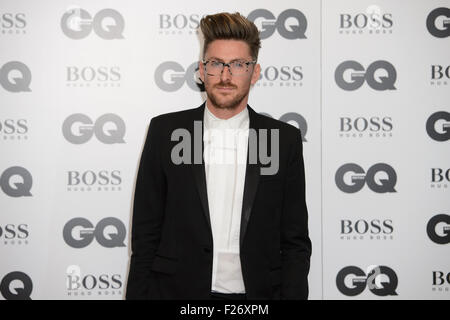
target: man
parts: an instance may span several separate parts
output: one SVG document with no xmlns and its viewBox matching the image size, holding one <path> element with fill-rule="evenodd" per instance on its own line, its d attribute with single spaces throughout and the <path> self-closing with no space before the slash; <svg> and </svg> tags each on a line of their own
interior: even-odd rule
<svg viewBox="0 0 450 320">
<path fill-rule="evenodd" d="M 293 126 L 256 113 L 247 103 L 251 85 L 255 84 L 260 74 L 260 65 L 256 63 L 260 44 L 259 34 L 255 25 L 239 14 L 221 13 L 204 17 L 200 24 L 204 39 L 203 61 L 199 63 L 200 76 L 205 86 L 208 100 L 198 108 L 161 115 L 152 119 L 141 158 L 136 185 L 132 226 L 132 252 L 126 298 L 131 299 L 306 299 L 308 295 L 308 277 L 311 251 L 306 204 L 301 132 Z M 267 158 L 254 160 L 255 150 L 261 151 L 268 146 L 272 152 L 271 157 L 277 164 L 267 169 Z"/>
</svg>

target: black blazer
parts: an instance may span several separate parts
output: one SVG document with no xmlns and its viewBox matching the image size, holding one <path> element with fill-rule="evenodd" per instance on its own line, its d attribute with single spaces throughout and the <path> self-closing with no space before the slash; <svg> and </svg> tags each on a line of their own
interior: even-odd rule
<svg viewBox="0 0 450 320">
<path fill-rule="evenodd" d="M 126 299 L 209 299 L 211 290 L 213 254 L 213 241 L 209 214 L 204 164 L 184 164 L 176 165 L 171 161 L 171 149 L 180 142 L 171 140 L 171 133 L 178 128 L 187 129 L 192 135 L 192 150 L 194 146 L 194 121 L 203 121 L 205 102 L 198 108 L 160 115 L 151 120 L 140 163 L 136 184 L 132 223 L 132 252 L 127 286 Z M 257 113 L 248 106 L 250 129 L 279 129 L 279 171 L 274 175 L 260 175 L 261 163 L 251 164 L 247 161 L 240 234 L 240 258 L 247 299 L 308 299 L 308 274 L 310 265 L 311 243 L 308 233 L 308 217 L 305 199 L 305 183 L 301 133 L 296 127 Z M 203 140 L 201 135 L 198 141 L 203 146 Z M 193 163 L 194 155 L 192 151 L 191 158 Z"/>
</svg>

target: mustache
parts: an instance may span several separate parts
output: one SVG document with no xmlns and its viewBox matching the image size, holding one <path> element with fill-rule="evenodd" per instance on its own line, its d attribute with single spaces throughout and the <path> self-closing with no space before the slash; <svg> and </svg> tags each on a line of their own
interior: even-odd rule
<svg viewBox="0 0 450 320">
<path fill-rule="evenodd" d="M 215 87 L 218 88 L 216 87 L 229 88 L 236 88 L 236 86 L 228 82 L 221 82 L 213 86 Z"/>
</svg>

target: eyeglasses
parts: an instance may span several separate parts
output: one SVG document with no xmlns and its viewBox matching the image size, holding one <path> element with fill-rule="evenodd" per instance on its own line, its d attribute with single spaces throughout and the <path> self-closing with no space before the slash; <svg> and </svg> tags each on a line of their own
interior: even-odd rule
<svg viewBox="0 0 450 320">
<path fill-rule="evenodd" d="M 222 74 L 225 66 L 227 66 L 231 75 L 237 76 L 242 75 L 248 72 L 248 66 L 254 64 L 258 61 L 246 61 L 240 60 L 232 61 L 228 63 L 212 60 L 203 61 L 203 62 L 207 75 L 218 75 Z"/>
</svg>

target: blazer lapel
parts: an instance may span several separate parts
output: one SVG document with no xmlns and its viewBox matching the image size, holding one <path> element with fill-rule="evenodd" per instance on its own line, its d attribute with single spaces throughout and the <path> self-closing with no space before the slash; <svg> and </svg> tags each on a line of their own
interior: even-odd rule
<svg viewBox="0 0 450 320">
<path fill-rule="evenodd" d="M 205 168 L 204 160 L 203 155 L 204 146 L 203 137 L 204 126 L 203 122 L 205 103 L 203 103 L 200 107 L 194 110 L 194 118 L 191 125 L 193 125 L 189 129 L 193 138 L 191 141 L 192 150 L 195 150 L 195 143 L 200 144 L 200 141 L 195 141 L 195 139 L 201 140 L 201 163 L 193 163 L 192 167 L 196 186 L 199 194 L 207 224 L 212 236 L 212 230 L 211 225 L 209 208 L 207 190 Z M 194 121 L 201 121 L 202 126 L 200 127 L 202 128 L 200 137 L 196 137 L 194 133 Z"/>
<path fill-rule="evenodd" d="M 243 201 L 241 217 L 240 236 L 240 245 L 242 246 L 243 241 L 245 236 L 249 221 L 257 188 L 259 182 L 260 172 L 260 166 L 258 160 L 256 164 L 249 164 L 249 154 L 250 146 L 248 146 L 245 182 L 244 187 Z M 256 112 L 249 106 L 247 106 L 249 113 L 249 128 L 255 130 L 258 136 L 259 123 Z"/>
</svg>

